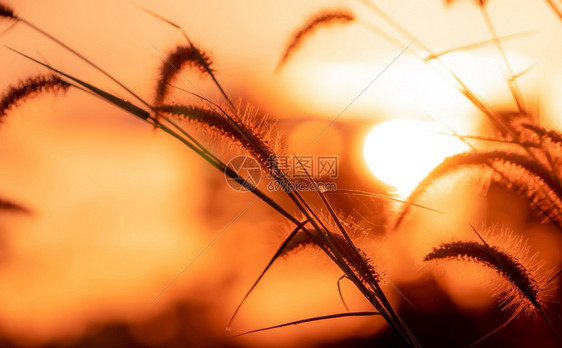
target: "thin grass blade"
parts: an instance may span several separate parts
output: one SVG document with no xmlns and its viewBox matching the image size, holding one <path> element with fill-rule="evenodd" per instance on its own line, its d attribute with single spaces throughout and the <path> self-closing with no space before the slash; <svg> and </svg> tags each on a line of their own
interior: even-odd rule
<svg viewBox="0 0 562 348">
<path fill-rule="evenodd" d="M 297 325 L 310 322 L 319 321 L 338 318 L 347 317 L 360 317 L 380 315 L 380 312 L 354 312 L 350 313 L 342 313 L 329 315 L 310 318 L 295 321 L 282 324 L 254 330 L 235 335 L 232 337 L 239 337 L 241 336 L 259 332 L 275 329 L 293 325 Z"/>
<path fill-rule="evenodd" d="M 227 329 L 229 332 L 233 321 L 239 312 L 242 306 L 266 273 L 277 259 L 282 256 L 285 250 L 292 240 L 303 227 L 299 226 L 294 229 L 284 241 L 275 254 L 271 259 L 265 268 L 251 286 L 242 299 L 232 315 L 227 325 Z"/>
</svg>

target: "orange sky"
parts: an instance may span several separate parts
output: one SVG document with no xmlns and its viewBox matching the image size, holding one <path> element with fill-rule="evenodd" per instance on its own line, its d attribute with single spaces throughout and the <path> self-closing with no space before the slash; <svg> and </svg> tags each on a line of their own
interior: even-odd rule
<svg viewBox="0 0 562 348">
<path fill-rule="evenodd" d="M 0 131 L 0 193 L 30 205 L 36 214 L 29 218 L 18 216 L 2 217 L 0 228 L 11 251 L 0 273 L 0 325 L 16 332 L 30 331 L 46 337 L 81 326 L 83 322 L 108 315 L 130 317 L 155 310 L 146 305 L 244 207 L 232 207 L 225 202 L 241 199 L 232 192 L 219 191 L 228 199 L 216 201 L 208 195 L 223 183 L 222 178 L 175 141 L 107 105 L 73 90 L 65 97 L 43 97 L 16 110 Z M 341 1 L 207 1 L 142 1 L 136 2 L 183 25 L 192 39 L 213 56 L 220 80 L 235 95 L 244 95 L 281 117 L 305 117 L 333 119 L 400 51 L 357 24 L 338 30 L 326 29 L 295 55 L 283 71 L 273 74 L 284 45 L 295 28 L 319 8 L 347 5 Z M 180 34 L 139 10 L 129 1 L 47 1 L 20 0 L 7 2 L 16 12 L 93 60 L 150 100 L 161 58 L 150 43 L 165 52 L 182 40 Z M 475 130 L 474 110 L 424 65 L 406 54 L 342 116 L 342 122 L 357 119 L 369 125 L 391 118 L 424 118 L 427 111 L 468 132 Z M 552 113 L 562 110 L 560 99 L 562 70 L 558 63 L 562 55 L 559 23 L 544 4 L 527 1 L 490 0 L 490 10 L 501 36 L 535 29 L 539 32 L 507 45 L 519 70 L 532 63 L 537 66 L 521 83 L 532 99 L 542 90 L 541 110 Z M 439 50 L 489 38 L 479 14 L 470 1 L 459 1 L 446 10 L 439 1 L 409 0 L 384 4 L 384 8 L 427 44 Z M 241 255 L 231 256 L 248 267 L 225 297 L 228 307 L 217 310 L 221 319 L 228 317 L 250 280 L 257 274 L 275 246 L 268 236 L 251 237 L 261 229 L 279 228 L 279 219 L 247 230 L 233 228 L 239 234 L 228 236 L 160 300 L 161 305 L 197 287 L 216 286 L 232 272 L 220 255 L 234 243 L 244 252 L 253 253 L 262 261 L 248 265 Z M 20 50 L 123 96 L 116 86 L 71 55 L 24 26 L 20 25 L 0 38 L 0 43 Z M 456 54 L 447 61 L 492 100 L 507 104 L 505 86 L 492 80 L 489 74 L 474 75 L 476 67 L 497 70 L 497 57 L 488 50 L 478 50 L 470 55 Z M 43 69 L 0 47 L 0 89 Z M 251 326 L 294 318 L 280 304 L 268 318 L 241 323 Z M 265 301 L 258 296 L 247 312 L 256 315 L 277 287 L 272 283 L 265 285 Z M 365 21 L 376 18 L 358 3 L 352 6 Z M 251 213 L 271 217 L 269 209 L 253 206 Z M 337 301 L 333 291 L 325 290 L 318 297 Z M 217 209 L 216 217 L 206 222 L 205 210 Z M 318 280 L 328 282 L 331 271 L 318 275 Z M 214 93 L 203 83 L 197 80 L 205 93 Z M 254 223 L 250 218 L 241 220 L 241 225 Z M 302 302 L 311 301 L 304 289 Z M 560 118 L 550 121 L 561 127 Z M 0 23 L 0 31 L 7 27 L 8 23 Z M 312 308 L 322 308 L 320 300 Z M 293 283 L 305 281 L 297 276 Z"/>
</svg>

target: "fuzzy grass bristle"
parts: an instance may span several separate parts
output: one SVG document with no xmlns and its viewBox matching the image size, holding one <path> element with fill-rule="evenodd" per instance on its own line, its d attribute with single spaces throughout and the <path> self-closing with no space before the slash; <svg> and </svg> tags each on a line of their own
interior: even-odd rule
<svg viewBox="0 0 562 348">
<path fill-rule="evenodd" d="M 162 64 L 160 70 L 160 78 L 157 85 L 155 103 L 157 105 L 163 103 L 169 91 L 169 86 L 172 82 L 181 72 L 181 70 L 187 66 L 190 66 L 198 70 L 204 74 L 212 73 L 212 62 L 209 56 L 204 52 L 192 45 L 187 46 L 179 45 L 170 53 Z"/>
<path fill-rule="evenodd" d="M 252 155 L 262 166 L 266 170 L 271 163 L 271 158 L 274 157 L 278 139 L 273 134 L 274 125 L 266 118 L 258 118 L 256 111 L 249 107 L 243 109 L 239 108 L 236 124 L 225 115 L 217 111 L 195 106 L 179 105 L 161 105 L 154 108 L 159 113 L 170 115 L 183 119 L 205 126 L 201 129 L 209 130 L 211 134 L 236 145 L 242 148 Z"/>
<path fill-rule="evenodd" d="M 335 240 L 337 241 L 338 245 L 342 247 L 344 251 L 343 255 L 345 260 L 351 268 L 355 268 L 354 264 L 359 265 L 359 269 L 354 269 L 357 273 L 360 279 L 367 284 L 369 281 L 369 274 L 373 277 L 375 281 L 379 283 L 383 281 L 384 278 L 382 274 L 374 265 L 369 257 L 359 248 L 355 248 L 351 245 L 348 242 L 345 238 L 338 234 L 334 234 Z"/>
<path fill-rule="evenodd" d="M 72 85 L 64 81 L 55 75 L 39 75 L 20 82 L 17 86 L 10 87 L 0 101 L 0 124 L 3 120 L 9 110 L 20 102 L 28 98 L 44 92 L 52 92 L 65 91 Z"/>
<path fill-rule="evenodd" d="M 229 327 L 239 311 L 242 305 L 253 291 L 257 285 L 270 268 L 279 258 L 288 257 L 294 253 L 309 248 L 314 248 L 321 249 L 330 248 L 327 241 L 328 235 L 337 248 L 341 250 L 342 261 L 356 273 L 358 281 L 366 284 L 373 280 L 378 283 L 382 282 L 384 277 L 382 273 L 373 264 L 368 256 L 360 249 L 353 246 L 340 234 L 331 231 L 335 226 L 329 219 L 325 221 L 326 216 L 321 216 L 322 224 L 327 230 L 320 231 L 312 229 L 304 230 L 304 226 L 295 228 L 284 241 L 268 264 L 247 292 L 233 314 L 229 322 L 228 327 Z M 362 228 L 354 223 L 353 229 L 360 229 Z M 351 234 L 358 234 L 357 231 L 352 231 Z M 343 220 L 351 219 L 349 217 Z"/>
<path fill-rule="evenodd" d="M 3 4 L 0 4 L 0 17 L 17 20 L 18 19 L 15 15 L 13 9 Z"/>
<path fill-rule="evenodd" d="M 548 140 L 557 145 L 562 147 L 562 133 L 553 129 L 549 129 L 531 121 L 527 116 L 517 113 L 500 115 L 503 123 L 511 129 L 517 138 L 517 142 L 522 143 L 534 143 L 534 146 L 539 146 L 542 141 Z"/>
<path fill-rule="evenodd" d="M 538 208 L 540 213 L 553 218 L 555 223 L 562 228 L 562 204 L 561 206 L 562 189 L 558 184 L 556 179 L 546 166 L 522 152 L 497 150 L 493 150 L 485 152 L 472 152 L 458 154 L 447 158 L 430 172 L 418 185 L 408 198 L 408 202 L 415 203 L 434 183 L 457 170 L 464 168 L 475 168 L 477 173 L 482 174 L 483 170 L 490 169 L 494 171 L 493 182 L 527 198 L 533 207 Z M 398 214 L 393 227 L 397 228 L 412 208 L 408 205 L 404 205 L 402 209 Z"/>
<path fill-rule="evenodd" d="M 511 289 L 502 289 L 506 297 L 502 302 L 506 307 L 517 306 L 516 312 L 526 309 L 528 313 L 531 313 L 533 308 L 540 309 L 540 294 L 541 290 L 538 282 L 527 268 L 526 269 L 518 259 L 497 247 L 471 241 L 455 241 L 448 243 L 444 243 L 425 256 L 424 261 L 443 260 L 458 260 L 478 263 L 493 270 L 511 285 Z"/>
<path fill-rule="evenodd" d="M 361 249 L 357 248 L 358 254 L 353 247 L 349 244 L 345 238 L 338 234 L 332 234 L 337 244 L 344 252 L 342 255 L 346 263 L 355 270 L 360 277 L 362 281 L 367 282 L 367 278 L 365 274 L 370 273 L 377 282 L 382 282 L 383 278 L 381 273 L 373 264 L 371 260 Z M 294 252 L 308 247 L 317 248 L 319 247 L 314 241 L 303 232 L 298 232 L 287 245 L 280 256 L 287 256 Z M 366 269 L 355 269 L 354 264 L 366 265 Z M 321 245 L 327 248 L 328 244 L 323 244 Z"/>
<path fill-rule="evenodd" d="M 323 211 L 319 215 L 319 219 L 322 221 L 322 225 L 327 229 L 325 232 L 330 234 L 336 247 L 342 250 L 341 255 L 348 266 L 352 268 L 363 282 L 368 283 L 368 274 L 372 275 L 376 282 L 382 282 L 384 277 L 382 272 L 376 267 L 368 256 L 361 248 L 355 247 L 349 243 L 347 239 L 342 236 L 338 231 L 338 227 L 329 216 L 327 212 Z M 318 238 L 312 239 L 308 234 L 303 231 L 297 232 L 285 246 L 279 256 L 287 256 L 302 249 L 311 248 L 325 248 L 329 250 L 330 246 L 327 241 L 327 237 L 322 237 L 319 233 L 312 230 L 309 232 L 315 234 Z M 362 237 L 367 233 L 365 227 L 354 221 L 353 217 L 345 215 L 340 221 L 344 225 L 349 235 L 356 237 Z"/>
<path fill-rule="evenodd" d="M 27 214 L 31 214 L 31 211 L 27 208 L 23 206 L 8 200 L 0 198 L 0 211 L 9 211 L 19 213 Z"/>
<path fill-rule="evenodd" d="M 520 126 L 521 130 L 526 130 L 535 134 L 542 140 L 549 140 L 558 146 L 562 146 L 562 133 L 554 130 L 550 130 L 535 124 L 529 123 L 521 123 Z"/>
<path fill-rule="evenodd" d="M 530 205 L 539 215 L 543 217 L 543 222 L 552 222 L 562 230 L 562 196 L 560 193 L 560 187 L 554 182 L 548 182 L 544 181 L 534 173 L 527 170 L 516 163 L 505 162 L 501 164 L 500 173 L 493 173 L 492 182 L 513 191 L 517 194 L 526 198 Z"/>
<path fill-rule="evenodd" d="M 323 11 L 314 16 L 292 35 L 291 39 L 286 47 L 282 57 L 278 65 L 278 68 L 285 64 L 294 51 L 301 45 L 305 38 L 318 28 L 322 26 L 330 25 L 336 23 L 341 23 L 343 24 L 351 22 L 355 20 L 354 14 L 346 10 L 339 10 L 329 10 Z"/>
</svg>

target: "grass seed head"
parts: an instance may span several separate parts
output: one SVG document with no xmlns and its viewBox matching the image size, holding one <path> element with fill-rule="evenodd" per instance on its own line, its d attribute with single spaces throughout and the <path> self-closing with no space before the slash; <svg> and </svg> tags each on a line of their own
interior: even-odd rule
<svg viewBox="0 0 562 348">
<path fill-rule="evenodd" d="M 463 168 L 471 168 L 473 177 L 476 173 L 480 176 L 493 168 L 495 174 L 490 177 L 492 182 L 508 189 L 526 198 L 531 206 L 558 226 L 562 228 L 562 190 L 547 166 L 531 157 L 520 149 L 498 150 L 492 149 L 488 151 L 461 153 L 447 158 L 427 175 L 410 194 L 408 201 L 414 203 L 436 183 L 443 178 Z M 404 205 L 398 214 L 394 224 L 394 229 L 400 225 L 411 210 L 411 205 Z"/>
<path fill-rule="evenodd" d="M 455 241 L 441 244 L 424 257 L 424 261 L 445 260 L 455 260 L 463 262 L 474 262 L 495 271 L 506 282 L 497 289 L 502 296 L 499 302 L 505 308 L 515 308 L 516 314 L 522 311 L 530 315 L 535 314 L 541 307 L 544 300 L 544 289 L 546 285 L 538 275 L 537 269 L 541 266 L 535 264 L 536 259 L 528 256 L 528 248 L 522 244 L 522 240 L 498 236 L 497 239 L 509 245 L 509 253 L 498 247 L 474 241 Z"/>
<path fill-rule="evenodd" d="M 317 236 L 316 240 L 319 240 L 322 247 L 333 251 L 340 254 L 345 263 L 352 269 L 357 276 L 359 280 L 365 283 L 369 283 L 370 276 L 377 282 L 383 282 L 384 278 L 384 273 L 373 263 L 371 259 L 361 248 L 352 246 L 348 241 L 339 231 L 338 227 L 328 213 L 324 211 L 319 214 L 320 219 L 332 237 L 332 243 L 335 244 L 335 249 L 332 249 L 327 237 L 323 234 L 310 230 Z M 307 235 L 303 232 L 299 232 L 287 246 L 283 256 L 310 246 L 316 246 L 315 242 Z M 343 214 L 337 214 L 343 217 L 339 220 L 345 227 L 348 234 L 352 237 L 362 237 L 366 231 L 364 227 L 354 221 L 351 216 Z"/>
<path fill-rule="evenodd" d="M 57 75 L 39 75 L 20 82 L 17 86 L 11 86 L 0 100 L 0 124 L 6 116 L 9 110 L 25 99 L 44 92 L 52 92 L 65 91 L 72 85 L 62 80 Z"/>
<path fill-rule="evenodd" d="M 264 170 L 267 170 L 275 153 L 278 148 L 278 138 L 274 129 L 274 124 L 268 117 L 259 117 L 257 111 L 250 106 L 242 107 L 240 104 L 236 109 L 237 120 L 235 125 L 222 112 L 205 108 L 195 106 L 179 105 L 159 105 L 154 110 L 163 114 L 175 116 L 201 125 L 201 129 L 230 143 L 252 155 L 260 164 Z"/>
<path fill-rule="evenodd" d="M 8 200 L 0 198 L 0 211 L 9 211 L 19 213 L 27 214 L 31 214 L 31 211 L 27 208 L 23 206 Z"/>
<path fill-rule="evenodd" d="M 190 66 L 201 71 L 204 75 L 212 72 L 212 62 L 208 55 L 204 52 L 192 45 L 187 46 L 179 45 L 170 53 L 162 64 L 160 70 L 160 78 L 157 86 L 155 104 L 157 105 L 162 103 L 167 95 L 170 83 L 180 74 L 181 70 L 187 66 Z"/>
<path fill-rule="evenodd" d="M 326 11 L 323 11 L 313 17 L 303 26 L 293 34 L 289 43 L 286 47 L 283 55 L 279 63 L 279 67 L 285 63 L 291 55 L 302 43 L 304 39 L 320 26 L 330 25 L 336 23 L 348 23 L 355 20 L 355 16 L 350 12 L 346 10 L 330 10 Z"/>
<path fill-rule="evenodd" d="M 0 3 L 0 17 L 5 18 L 16 20 L 18 19 L 14 14 L 13 9 L 5 5 Z"/>
</svg>

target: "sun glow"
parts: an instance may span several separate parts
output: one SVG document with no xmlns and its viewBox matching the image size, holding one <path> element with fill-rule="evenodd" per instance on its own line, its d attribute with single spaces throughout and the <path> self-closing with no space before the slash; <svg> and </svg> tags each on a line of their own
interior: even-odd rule
<svg viewBox="0 0 562 348">
<path fill-rule="evenodd" d="M 431 123 L 405 119 L 384 122 L 374 127 L 365 140 L 363 153 L 367 166 L 375 176 L 386 183 L 395 187 L 395 193 L 401 196 L 407 196 L 426 175 L 445 158 L 454 154 L 465 151 L 469 148 L 459 139 L 447 134 L 436 125 Z"/>
</svg>

